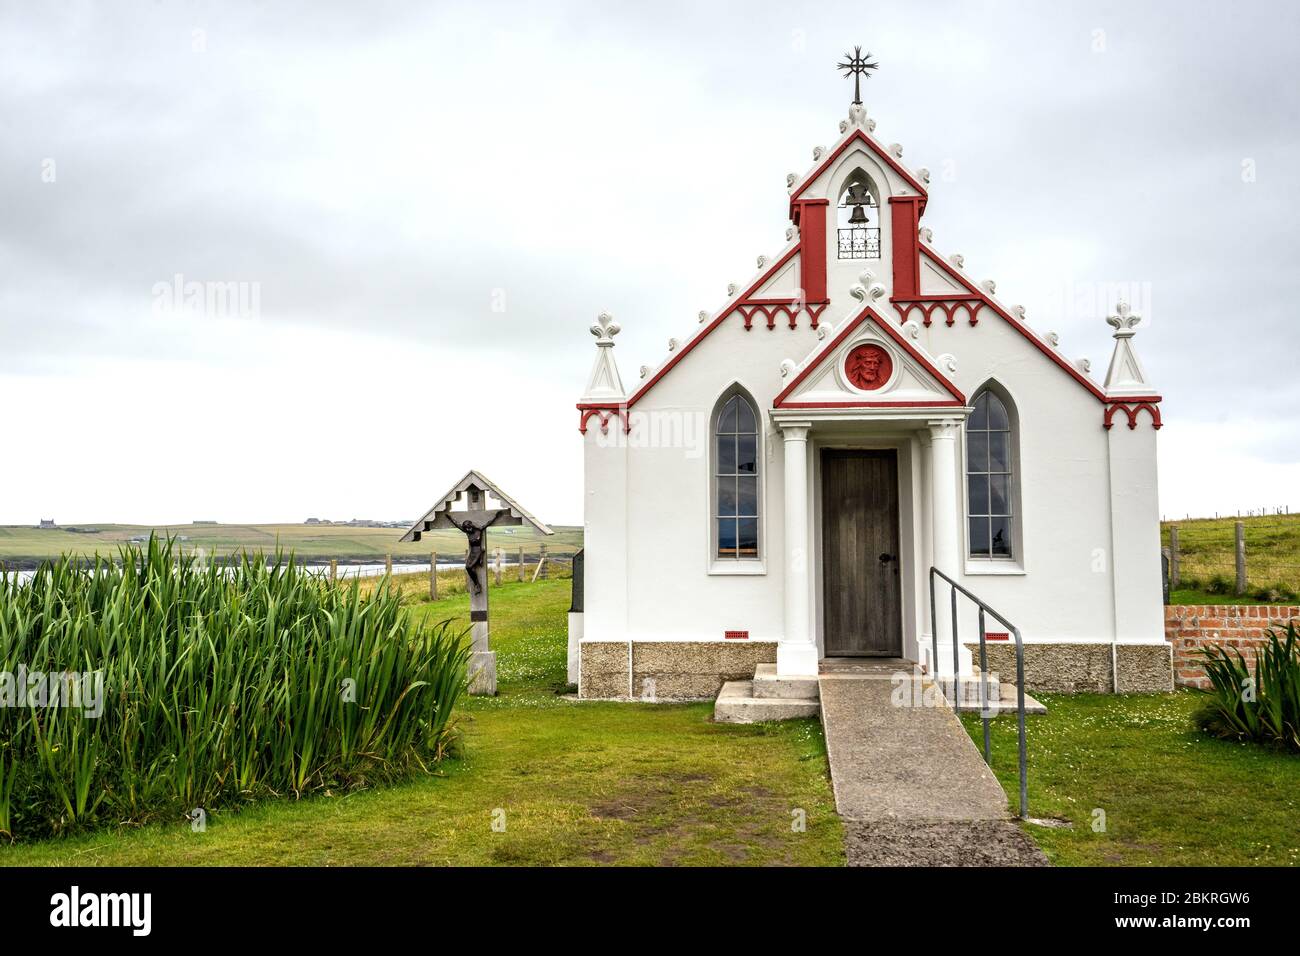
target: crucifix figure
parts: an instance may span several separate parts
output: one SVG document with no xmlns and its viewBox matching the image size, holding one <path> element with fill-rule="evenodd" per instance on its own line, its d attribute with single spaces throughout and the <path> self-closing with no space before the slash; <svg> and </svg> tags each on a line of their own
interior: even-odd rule
<svg viewBox="0 0 1300 956">
<path fill-rule="evenodd" d="M 862 54 L 861 46 L 855 46 L 853 54 L 845 53 L 845 60 L 837 65 L 838 69 L 842 70 L 845 77 L 850 75 L 854 76 L 855 87 L 853 105 L 858 106 L 862 105 L 860 90 L 860 79 L 864 76 L 869 79 L 870 75 L 868 71 L 877 69 L 879 65 L 870 59 L 871 53 Z"/>
<path fill-rule="evenodd" d="M 464 566 L 472 595 L 478 595 L 482 593 L 485 586 L 483 575 L 486 554 L 485 541 L 486 530 L 496 519 L 479 526 L 468 518 L 464 518 L 458 525 L 467 538 L 467 551 Z"/>
</svg>

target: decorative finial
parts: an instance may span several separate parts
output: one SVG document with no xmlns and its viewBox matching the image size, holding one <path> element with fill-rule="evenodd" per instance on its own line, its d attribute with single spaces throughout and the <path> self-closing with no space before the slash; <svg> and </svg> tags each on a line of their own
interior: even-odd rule
<svg viewBox="0 0 1300 956">
<path fill-rule="evenodd" d="M 615 322 L 609 313 L 603 312 L 598 316 L 597 323 L 590 328 L 591 333 L 597 337 L 597 346 L 608 347 L 613 345 L 613 338 L 621 331 L 621 327 Z"/>
<path fill-rule="evenodd" d="M 582 400 L 603 402 L 622 401 L 625 396 L 624 389 L 613 354 L 614 337 L 622 330 L 609 313 L 603 312 L 598 317 L 596 323 L 590 327 L 591 333 L 596 337 L 597 353 Z"/>
<path fill-rule="evenodd" d="M 868 52 L 863 56 L 861 46 L 855 46 L 852 54 L 845 53 L 845 60 L 837 65 L 837 69 L 841 70 L 846 78 L 850 75 L 854 76 L 855 87 L 853 105 L 858 106 L 862 105 L 860 90 L 860 78 L 865 75 L 868 79 L 870 75 L 868 71 L 877 69 L 879 65 L 870 59 L 872 55 Z"/>
<path fill-rule="evenodd" d="M 870 269 L 866 269 L 858 276 L 858 282 L 849 288 L 850 295 L 860 301 L 876 301 L 883 297 L 887 291 L 884 285 L 875 280 L 875 275 Z"/>
<path fill-rule="evenodd" d="M 1131 308 L 1128 303 L 1121 300 L 1116 306 L 1116 315 L 1109 316 L 1105 321 L 1117 331 L 1113 334 L 1116 339 L 1125 338 L 1131 338 L 1134 334 L 1134 330 L 1141 320 L 1141 316 L 1131 312 Z"/>
<path fill-rule="evenodd" d="M 1149 394 L 1151 389 L 1141 362 L 1134 350 L 1132 340 L 1141 317 L 1132 312 L 1128 302 L 1120 301 L 1116 307 L 1116 314 L 1108 317 L 1105 321 L 1115 329 L 1113 336 L 1116 341 L 1110 364 L 1105 378 L 1104 387 L 1108 396 L 1117 396 Z"/>
</svg>

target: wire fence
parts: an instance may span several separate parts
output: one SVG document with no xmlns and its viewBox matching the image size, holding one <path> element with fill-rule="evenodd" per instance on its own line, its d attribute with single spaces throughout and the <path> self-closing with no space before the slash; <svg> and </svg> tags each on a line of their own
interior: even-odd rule
<svg viewBox="0 0 1300 956">
<path fill-rule="evenodd" d="M 1202 591 L 1209 594 L 1244 596 L 1267 602 L 1292 601 L 1300 597 L 1300 515 L 1274 514 L 1238 520 L 1224 519 L 1168 523 L 1162 530 L 1162 541 L 1168 562 L 1170 589 Z"/>
<path fill-rule="evenodd" d="M 400 591 L 405 601 L 420 602 L 442 599 L 467 593 L 468 585 L 464 562 L 467 555 L 438 552 L 435 565 L 428 561 L 418 563 L 389 562 L 347 565 L 335 560 L 322 565 L 316 561 L 306 564 L 310 569 L 340 583 L 360 579 L 363 588 L 380 587 L 385 580 Z M 490 592 L 499 587 L 549 580 L 566 580 L 573 578 L 574 556 L 570 554 L 556 555 L 541 551 L 530 554 L 520 550 L 510 551 L 489 549 L 484 560 L 483 573 Z"/>
</svg>

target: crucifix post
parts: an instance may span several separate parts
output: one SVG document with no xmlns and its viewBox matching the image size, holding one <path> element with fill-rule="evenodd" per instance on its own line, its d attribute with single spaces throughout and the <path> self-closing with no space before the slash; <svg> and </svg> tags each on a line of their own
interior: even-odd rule
<svg viewBox="0 0 1300 956">
<path fill-rule="evenodd" d="M 469 597 L 472 647 L 469 664 L 469 693 L 483 695 L 496 695 L 496 654 L 490 647 L 489 606 L 489 588 L 486 541 L 487 529 L 499 516 L 499 512 L 489 512 L 484 509 L 481 494 L 475 495 L 476 489 L 470 488 L 469 510 L 462 512 L 450 512 L 449 517 L 466 536 L 467 548 L 464 566 Z"/>
</svg>

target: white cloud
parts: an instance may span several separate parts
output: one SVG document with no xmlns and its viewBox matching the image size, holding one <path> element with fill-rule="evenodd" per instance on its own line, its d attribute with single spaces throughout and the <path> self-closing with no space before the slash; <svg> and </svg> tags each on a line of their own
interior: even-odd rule
<svg viewBox="0 0 1300 956">
<path fill-rule="evenodd" d="M 592 356 L 587 326 L 605 308 L 624 325 L 617 352 L 626 380 L 721 301 L 726 282 L 750 275 L 756 254 L 777 251 L 786 223 L 784 173 L 808 169 L 813 145 L 830 143 L 849 94 L 832 66 L 847 45 L 864 41 L 883 65 L 863 91 L 881 136 L 936 173 L 927 219 L 943 252 L 964 252 L 972 272 L 997 279 L 1001 297 L 1026 304 L 1034 327 L 1059 331 L 1067 352 L 1103 368 L 1111 346 L 1102 309 L 1078 301 L 1116 281 L 1147 283 L 1152 304 L 1137 347 L 1166 400 L 1161 473 L 1166 512 L 1227 510 L 1236 496 L 1275 498 L 1294 484 L 1294 433 L 1250 444 L 1300 392 L 1284 362 L 1300 344 L 1288 307 L 1300 178 L 1297 88 L 1286 81 L 1300 44 L 1294 5 L 1250 5 L 1227 19 L 1211 4 L 1184 4 L 1177 19 L 1156 7 L 929 4 L 873 7 L 869 35 L 852 35 L 860 4 L 792 8 L 786 3 L 600 8 L 558 1 L 551 4 L 151 4 L 94 8 L 4 7 L 0 22 L 0 397 L 10 412 L 5 445 L 41 451 L 4 475 L 0 521 L 143 521 L 412 515 L 470 465 L 484 469 L 549 522 L 581 520 L 581 467 L 574 405 Z M 177 273 L 198 281 L 258 283 L 262 300 L 256 320 L 157 317 L 150 290 Z M 1216 481 L 1190 465 L 1198 427 L 1241 438 Z M 1256 162 L 1257 180 L 1241 182 L 1242 158 Z M 57 182 L 41 181 L 45 160 L 56 161 Z M 1232 383 L 1232 402 L 1205 381 Z"/>
</svg>

